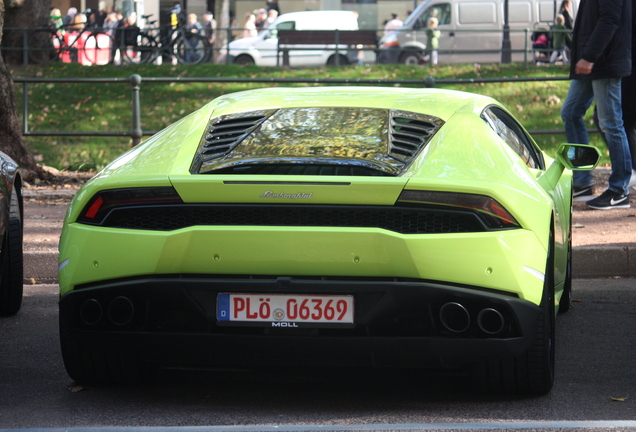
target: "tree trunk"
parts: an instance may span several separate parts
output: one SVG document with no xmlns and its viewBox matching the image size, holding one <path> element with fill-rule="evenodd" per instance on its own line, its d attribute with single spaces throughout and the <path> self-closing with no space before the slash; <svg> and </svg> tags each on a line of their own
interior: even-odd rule
<svg viewBox="0 0 636 432">
<path fill-rule="evenodd" d="M 42 169 L 38 167 L 28 150 L 23 139 L 20 127 L 20 123 L 15 102 L 15 94 L 13 82 L 9 71 L 1 55 L 0 58 L 0 150 L 10 156 L 21 166 L 25 180 L 31 180 L 36 177 L 43 178 L 45 174 Z M 2 32 L 4 21 L 5 4 L 4 0 L 0 0 L 0 42 L 2 42 Z"/>
<path fill-rule="evenodd" d="M 215 37 L 214 46 L 215 58 L 218 58 L 219 50 L 225 48 L 228 42 L 227 38 L 228 34 L 227 28 L 228 30 L 231 26 L 230 19 L 230 13 L 229 0 L 216 0 L 215 5 L 214 16 L 217 22 L 217 29 L 215 32 L 216 36 Z"/>
<path fill-rule="evenodd" d="M 49 21 L 51 4 L 51 0 L 3 0 L 5 5 L 4 28 L 9 30 L 5 30 L 2 40 L 2 46 L 4 49 L 5 62 L 12 65 L 23 65 L 24 41 L 25 36 L 28 37 L 28 31 L 25 35 L 24 28 L 30 28 L 47 26 Z"/>
</svg>

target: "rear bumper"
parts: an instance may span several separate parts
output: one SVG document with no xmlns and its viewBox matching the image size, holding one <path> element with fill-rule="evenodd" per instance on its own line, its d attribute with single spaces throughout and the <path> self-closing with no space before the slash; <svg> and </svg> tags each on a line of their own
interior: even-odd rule
<svg viewBox="0 0 636 432">
<path fill-rule="evenodd" d="M 527 349 L 533 339 L 540 316 L 540 308 L 525 300 L 468 287 L 457 287 L 421 281 L 323 279 L 319 278 L 229 277 L 190 277 L 182 276 L 113 281 L 75 290 L 63 296 L 60 302 L 60 325 L 80 346 L 123 349 L 139 360 L 167 366 L 225 366 L 308 365 L 432 367 L 467 364 L 481 359 L 517 356 Z M 216 318 L 216 295 L 221 292 L 258 293 L 353 294 L 355 303 L 355 326 L 351 328 L 316 328 L 301 323 L 297 328 L 274 328 L 270 326 L 232 327 L 218 325 Z M 447 316 L 441 312 L 445 304 L 460 304 L 466 310 L 468 322 L 465 330 L 449 329 Z M 498 332 L 484 331 L 484 323 L 479 320 L 480 311 L 495 309 L 503 318 Z"/>
</svg>

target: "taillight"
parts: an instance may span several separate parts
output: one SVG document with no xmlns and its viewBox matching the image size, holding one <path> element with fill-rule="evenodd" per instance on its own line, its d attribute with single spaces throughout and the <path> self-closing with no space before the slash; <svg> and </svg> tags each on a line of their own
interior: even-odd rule
<svg viewBox="0 0 636 432">
<path fill-rule="evenodd" d="M 453 207 L 459 210 L 466 210 L 475 212 L 486 225 L 489 229 L 502 229 L 519 228 L 520 226 L 516 220 L 502 205 L 492 198 L 484 195 L 447 192 L 406 190 L 401 193 L 398 202 L 430 206 L 436 206 Z"/>
<path fill-rule="evenodd" d="M 107 190 L 98 192 L 87 204 L 78 218 L 79 222 L 91 224 L 101 224 L 108 214 L 114 209 L 123 207 L 146 206 L 160 205 L 179 204 L 183 202 L 174 188 L 170 187 L 158 187 L 154 188 L 139 188 Z"/>
</svg>

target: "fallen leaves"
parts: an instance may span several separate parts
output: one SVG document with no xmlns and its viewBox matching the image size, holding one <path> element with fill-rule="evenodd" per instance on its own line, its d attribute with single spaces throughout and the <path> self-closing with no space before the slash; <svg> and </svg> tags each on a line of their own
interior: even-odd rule
<svg viewBox="0 0 636 432">
<path fill-rule="evenodd" d="M 628 397 L 629 396 L 621 397 L 611 397 L 610 395 L 611 400 L 617 402 L 625 402 Z"/>
</svg>

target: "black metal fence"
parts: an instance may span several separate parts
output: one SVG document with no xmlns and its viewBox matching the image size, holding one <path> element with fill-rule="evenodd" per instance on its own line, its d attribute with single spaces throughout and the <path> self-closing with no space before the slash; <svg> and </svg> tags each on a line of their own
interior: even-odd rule
<svg viewBox="0 0 636 432">
<path fill-rule="evenodd" d="M 436 79 L 431 76 L 421 79 L 334 79 L 312 78 L 268 78 L 202 77 L 198 78 L 178 77 L 149 77 L 143 78 L 136 73 L 127 78 L 15 78 L 14 83 L 22 86 L 22 136 L 69 136 L 73 137 L 88 136 L 123 137 L 130 137 L 133 146 L 139 144 L 143 136 L 149 136 L 154 134 L 158 131 L 143 131 L 141 127 L 142 109 L 140 98 L 140 91 L 142 83 L 247 83 L 280 84 L 373 85 L 434 87 L 438 85 L 467 84 L 512 83 L 550 81 L 567 81 L 568 77 L 535 77 L 499 78 L 441 79 Z M 127 131 L 101 132 L 42 131 L 30 131 L 29 126 L 29 84 L 43 84 L 41 83 L 64 84 L 129 83 L 131 93 L 131 128 Z M 530 130 L 530 134 L 562 134 L 565 130 Z"/>
<path fill-rule="evenodd" d="M 512 29 L 506 30 L 509 37 L 515 35 L 523 35 L 523 47 L 518 46 L 514 48 L 480 49 L 476 47 L 469 49 L 448 51 L 443 49 L 438 50 L 440 56 L 449 55 L 457 55 L 461 57 L 473 55 L 491 55 L 501 58 L 510 58 L 513 54 L 517 55 L 518 62 L 522 58 L 525 65 L 536 61 L 540 57 L 548 57 L 552 49 L 548 47 L 533 47 L 534 34 L 540 30 L 549 33 L 556 30 L 540 29 Z M 10 48 L 2 46 L 2 51 L 21 51 L 23 65 L 29 64 L 29 51 L 42 48 L 29 46 L 29 37 L 35 31 L 49 28 L 12 28 L 8 27 L 3 29 L 4 33 L 15 32 L 22 32 L 22 47 Z M 235 39 L 234 35 L 241 28 L 216 29 L 217 33 L 224 32 L 226 42 L 222 47 L 216 46 L 207 47 L 209 59 L 218 58 L 221 51 L 229 53 L 230 49 L 229 43 Z M 444 32 L 449 32 L 453 35 L 460 33 L 469 33 L 478 35 L 482 33 L 497 33 L 493 29 L 483 30 L 467 30 L 458 29 Z M 318 50 L 323 48 L 308 47 L 306 46 L 297 48 L 289 47 L 281 50 L 278 46 L 271 49 L 277 51 L 278 56 L 282 57 L 285 51 L 301 49 L 306 50 Z M 158 34 L 162 33 L 162 28 L 147 28 L 140 31 L 150 34 Z M 377 52 L 380 47 L 367 45 L 359 47 L 360 51 L 373 51 Z M 164 49 L 159 42 L 152 47 L 145 47 L 146 50 L 162 51 Z M 377 33 L 379 39 L 383 32 L 382 28 L 368 31 Z M 93 28 L 85 31 L 99 33 L 102 29 Z M 337 43 L 339 30 L 334 32 L 334 44 Z M 123 27 L 117 30 L 123 33 L 131 30 Z M 117 39 L 121 45 L 126 38 L 122 36 Z M 231 60 L 230 56 L 225 56 L 224 62 L 229 63 Z M 397 28 L 397 32 L 410 30 Z"/>
</svg>

